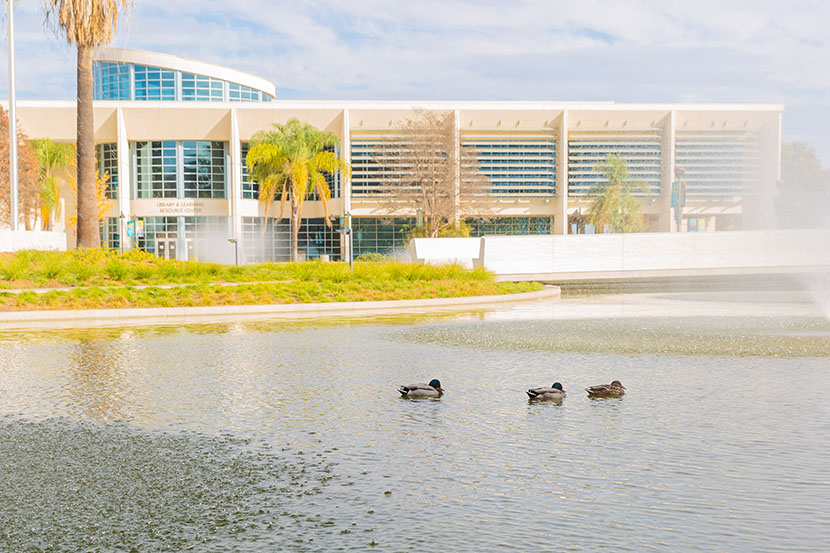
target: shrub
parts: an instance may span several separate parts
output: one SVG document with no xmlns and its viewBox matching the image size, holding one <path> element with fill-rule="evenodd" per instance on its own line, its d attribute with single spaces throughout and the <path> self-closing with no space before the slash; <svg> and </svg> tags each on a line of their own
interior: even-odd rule
<svg viewBox="0 0 830 553">
<path fill-rule="evenodd" d="M 49 281 L 58 279 L 64 271 L 65 267 L 63 261 L 59 256 L 48 254 L 44 254 L 39 260 L 37 272 L 40 276 Z"/>
<path fill-rule="evenodd" d="M 0 275 L 4 280 L 13 281 L 19 280 L 25 277 L 28 271 L 28 264 L 24 258 L 19 256 L 7 258 L 0 263 Z"/>
<path fill-rule="evenodd" d="M 74 277 L 76 282 L 81 283 L 86 283 L 97 273 L 97 266 L 85 262 L 82 260 L 74 260 L 69 267 L 69 271 Z"/>
<path fill-rule="evenodd" d="M 144 263 L 138 263 L 133 266 L 133 275 L 136 280 L 145 281 L 145 282 L 151 279 L 155 272 L 154 266 Z"/>
<path fill-rule="evenodd" d="M 124 281 L 129 273 L 129 268 L 124 262 L 119 259 L 111 259 L 106 262 L 105 268 L 105 272 L 110 279 L 121 282 Z"/>
<path fill-rule="evenodd" d="M 379 253 L 373 252 L 360 255 L 354 259 L 357 261 L 371 263 L 384 263 L 396 261 L 393 257 Z"/>
</svg>

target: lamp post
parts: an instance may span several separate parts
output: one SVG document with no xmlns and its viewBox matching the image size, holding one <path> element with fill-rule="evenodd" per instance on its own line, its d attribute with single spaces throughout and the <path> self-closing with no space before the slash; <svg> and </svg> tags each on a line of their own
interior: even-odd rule
<svg viewBox="0 0 830 553">
<path fill-rule="evenodd" d="M 126 237 L 125 219 L 126 219 L 125 215 L 122 211 L 119 215 L 119 249 L 122 254 L 124 251 L 124 241 Z"/>
<path fill-rule="evenodd" d="M 18 160 L 17 149 L 18 143 L 16 113 L 14 54 L 14 28 L 13 17 L 14 13 L 13 0 L 7 0 L 8 14 L 8 27 L 9 79 L 9 148 L 10 170 L 10 201 L 11 229 L 14 231 L 18 230 Z"/>
<path fill-rule="evenodd" d="M 342 219 L 345 227 L 340 229 L 337 232 L 346 237 L 346 242 L 347 246 L 350 269 L 353 273 L 353 261 L 354 263 L 352 234 L 351 221 L 351 212 L 346 211 Z"/>
<path fill-rule="evenodd" d="M 229 238 L 228 241 L 234 245 L 235 257 L 235 265 L 238 266 L 238 240 L 234 238 Z"/>
</svg>

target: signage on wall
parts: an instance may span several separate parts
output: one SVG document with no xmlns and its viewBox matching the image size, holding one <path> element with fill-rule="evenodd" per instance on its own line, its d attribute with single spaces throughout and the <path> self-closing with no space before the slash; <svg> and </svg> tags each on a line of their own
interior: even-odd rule
<svg viewBox="0 0 830 553">
<path fill-rule="evenodd" d="M 171 216 L 190 215 L 199 215 L 203 213 L 205 206 L 205 202 L 193 199 L 165 199 L 165 200 L 155 200 L 155 208 L 159 214 Z"/>
</svg>

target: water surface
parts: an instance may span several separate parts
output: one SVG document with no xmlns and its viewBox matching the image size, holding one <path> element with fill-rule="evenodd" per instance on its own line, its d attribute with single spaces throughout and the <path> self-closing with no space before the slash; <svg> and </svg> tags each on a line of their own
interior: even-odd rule
<svg viewBox="0 0 830 553">
<path fill-rule="evenodd" d="M 830 388 L 830 324 L 799 297 L 653 294 L 586 298 L 475 311 L 455 316 L 386 317 L 4 334 L 0 346 L 0 550 L 96 551 L 510 551 L 526 549 L 580 551 L 828 551 L 830 545 L 830 413 L 824 391 Z M 395 386 L 439 377 L 448 393 L 441 400 L 409 401 L 396 398 Z M 588 400 L 582 387 L 619 378 L 630 390 L 621 400 Z M 569 395 L 561 404 L 529 402 L 522 390 L 561 381 Z"/>
</svg>

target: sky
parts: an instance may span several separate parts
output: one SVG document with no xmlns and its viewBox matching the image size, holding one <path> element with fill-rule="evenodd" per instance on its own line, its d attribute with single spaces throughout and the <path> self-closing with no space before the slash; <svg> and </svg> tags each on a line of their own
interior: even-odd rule
<svg viewBox="0 0 830 553">
<path fill-rule="evenodd" d="M 157 51 L 224 65 L 265 77 L 277 85 L 277 99 L 392 100 L 481 100 L 761 103 L 784 104 L 783 140 L 805 142 L 815 148 L 825 168 L 830 166 L 830 14 L 830 2 L 823 0 L 630 0 L 626 1 L 562 0 L 461 1 L 457 0 L 293 0 L 136 0 L 130 19 L 121 23 L 112 46 Z M 18 0 L 15 19 L 17 86 L 19 99 L 71 99 L 75 97 L 75 51 L 58 35 L 43 26 L 42 0 Z M 0 97 L 8 96 L 7 55 L 0 62 Z"/>
</svg>

